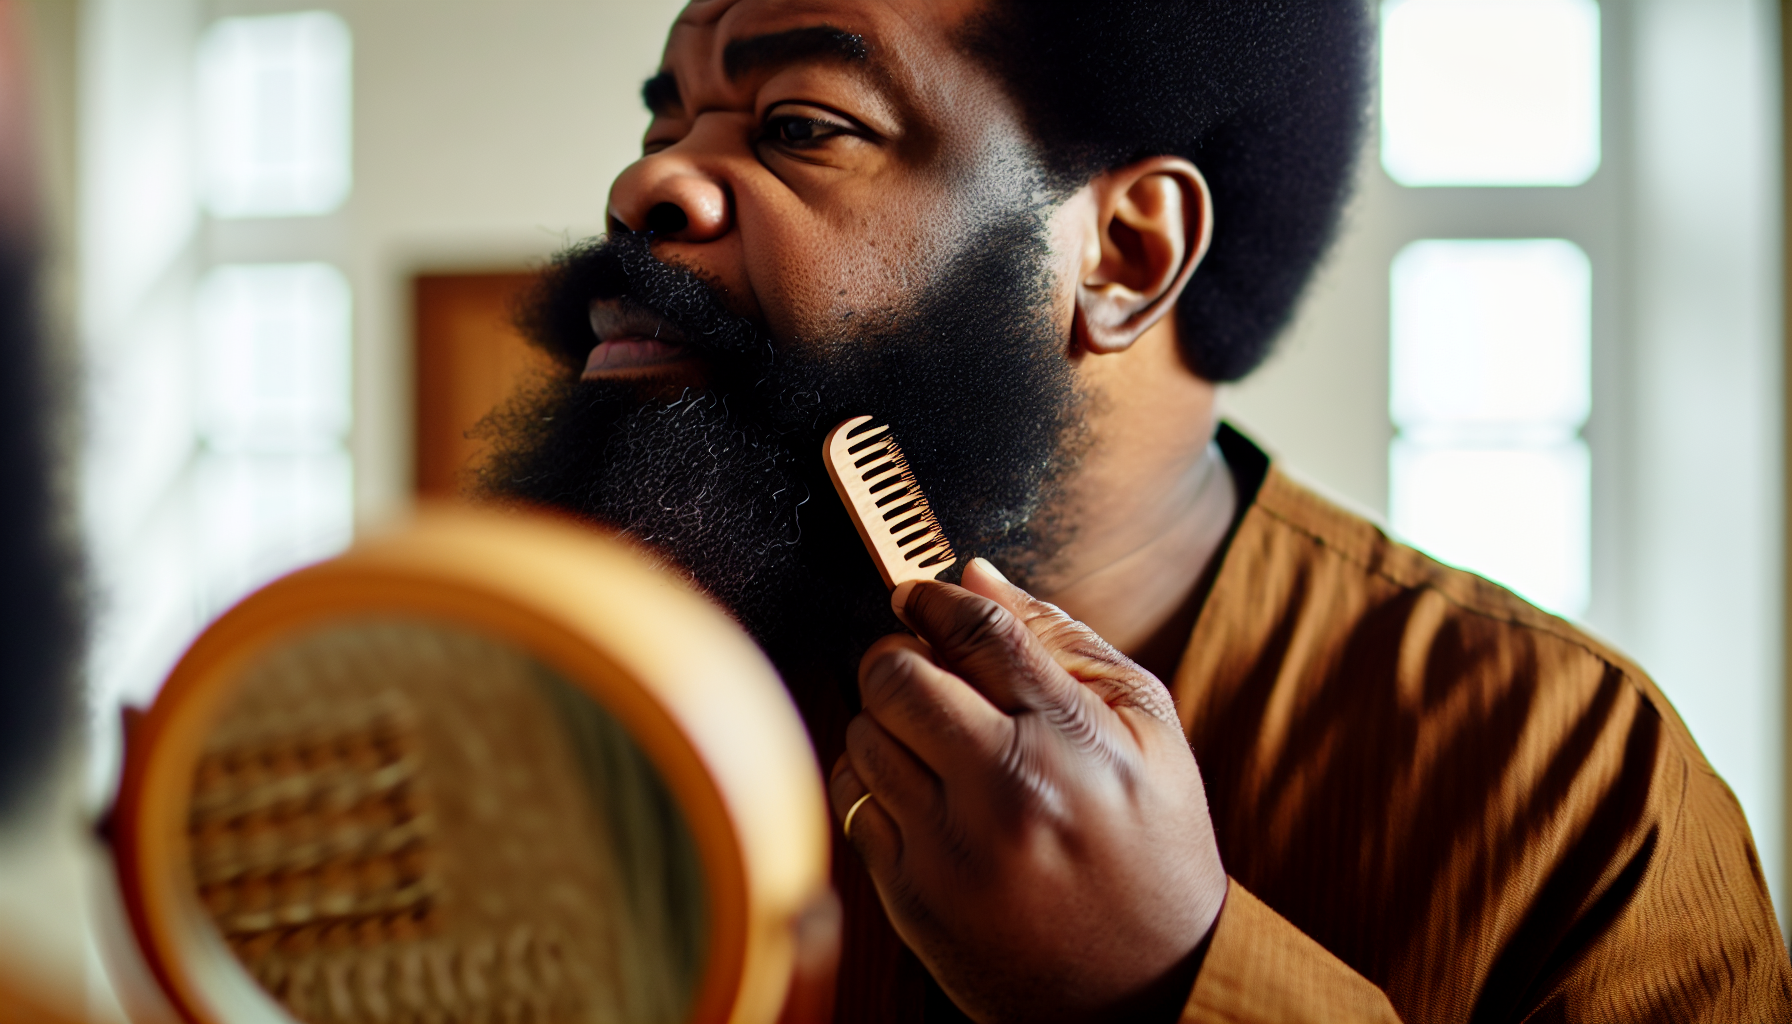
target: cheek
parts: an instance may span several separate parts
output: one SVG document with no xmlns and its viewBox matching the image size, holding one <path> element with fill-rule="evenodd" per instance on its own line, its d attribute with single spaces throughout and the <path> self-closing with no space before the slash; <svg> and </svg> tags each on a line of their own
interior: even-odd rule
<svg viewBox="0 0 1792 1024">
<path fill-rule="evenodd" d="M 1080 358 L 1085 351 L 1078 338 L 1073 337 L 1080 286 L 1085 276 L 1096 268 L 1101 256 L 1100 241 L 1093 228 L 1097 213 L 1092 195 L 1086 187 L 1065 202 L 1052 214 L 1048 228 L 1055 285 L 1053 293 L 1055 318 L 1062 335 L 1072 339 L 1072 358 Z"/>
<path fill-rule="evenodd" d="M 908 298 L 928 283 L 938 255 L 950 250 L 950 238 L 916 211 L 929 208 L 925 200 L 904 201 L 883 197 L 822 212 L 808 207 L 784 217 L 769 213 L 759 224 L 742 223 L 745 269 L 768 326 L 776 337 L 818 337 L 848 329 L 880 312 L 900 309 Z"/>
</svg>

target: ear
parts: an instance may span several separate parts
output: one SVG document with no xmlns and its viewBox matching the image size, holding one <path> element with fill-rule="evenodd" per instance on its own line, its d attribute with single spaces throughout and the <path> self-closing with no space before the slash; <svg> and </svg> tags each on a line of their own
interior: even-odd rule
<svg viewBox="0 0 1792 1024">
<path fill-rule="evenodd" d="M 1095 222 L 1087 227 L 1076 297 L 1075 335 L 1077 343 L 1094 354 L 1126 351 L 1142 333 L 1171 311 L 1209 245 L 1213 221 L 1211 193 L 1201 172 L 1186 159 L 1159 156 L 1105 173 L 1089 182 Z"/>
</svg>

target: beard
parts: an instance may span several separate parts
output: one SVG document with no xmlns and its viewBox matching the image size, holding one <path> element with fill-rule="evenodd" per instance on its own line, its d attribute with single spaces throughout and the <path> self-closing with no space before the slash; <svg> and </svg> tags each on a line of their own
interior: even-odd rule
<svg viewBox="0 0 1792 1024">
<path fill-rule="evenodd" d="M 854 677 L 857 659 L 875 638 L 904 629 L 890 610 L 887 590 L 826 475 L 820 448 L 826 431 L 849 416 L 869 414 L 888 424 L 961 561 L 941 577 L 955 579 L 965 560 L 981 554 L 1025 588 L 1047 578 L 1071 531 L 1062 509 L 1063 485 L 1086 444 L 1087 431 L 1064 337 L 1054 323 L 1049 252 L 1042 218 L 1030 211 L 1002 217 L 974 232 L 911 301 L 871 316 L 846 314 L 841 328 L 820 336 L 779 340 L 724 307 L 715 289 L 688 269 L 656 260 L 644 235 L 616 234 L 574 247 L 556 258 L 517 320 L 531 341 L 554 357 L 557 372 L 514 396 L 480 426 L 493 451 L 476 476 L 480 490 L 501 502 L 552 507 L 620 531 L 667 559 L 736 616 L 787 678 L 801 665 Z M 676 325 L 708 369 L 705 386 L 656 397 L 639 382 L 577 379 L 596 339 L 588 310 L 595 299 L 623 300 Z"/>
</svg>

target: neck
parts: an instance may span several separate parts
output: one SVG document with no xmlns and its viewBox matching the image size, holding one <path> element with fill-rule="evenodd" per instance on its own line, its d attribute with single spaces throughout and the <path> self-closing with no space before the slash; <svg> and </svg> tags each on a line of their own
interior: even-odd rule
<svg viewBox="0 0 1792 1024">
<path fill-rule="evenodd" d="M 1068 496 L 1077 528 L 1040 596 L 1060 606 L 1164 681 L 1172 678 L 1199 610 L 1197 589 L 1234 519 L 1238 499 L 1232 476 L 1212 439 L 1216 423 L 1213 386 L 1183 368 L 1172 330 L 1142 336 L 1131 364 L 1086 364 L 1084 375 L 1109 377 L 1090 390 L 1099 397 L 1089 418 L 1093 442 Z"/>
</svg>

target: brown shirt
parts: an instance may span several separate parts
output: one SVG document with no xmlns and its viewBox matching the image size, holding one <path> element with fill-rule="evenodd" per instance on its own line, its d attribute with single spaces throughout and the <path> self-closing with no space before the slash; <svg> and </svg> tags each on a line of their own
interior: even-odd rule
<svg viewBox="0 0 1792 1024">
<path fill-rule="evenodd" d="M 1219 442 L 1240 484 L 1241 512 L 1171 687 L 1202 773 L 1231 888 L 1183 1016 L 1184 1021 L 1792 1020 L 1792 973 L 1743 812 L 1660 692 L 1633 663 L 1566 623 L 1475 576 L 1440 565 L 1289 480 L 1240 434 L 1223 427 Z M 852 1023 L 960 1019 L 888 928 L 856 857 L 839 850 L 835 876 L 849 914 L 836 1020 Z"/>
</svg>

